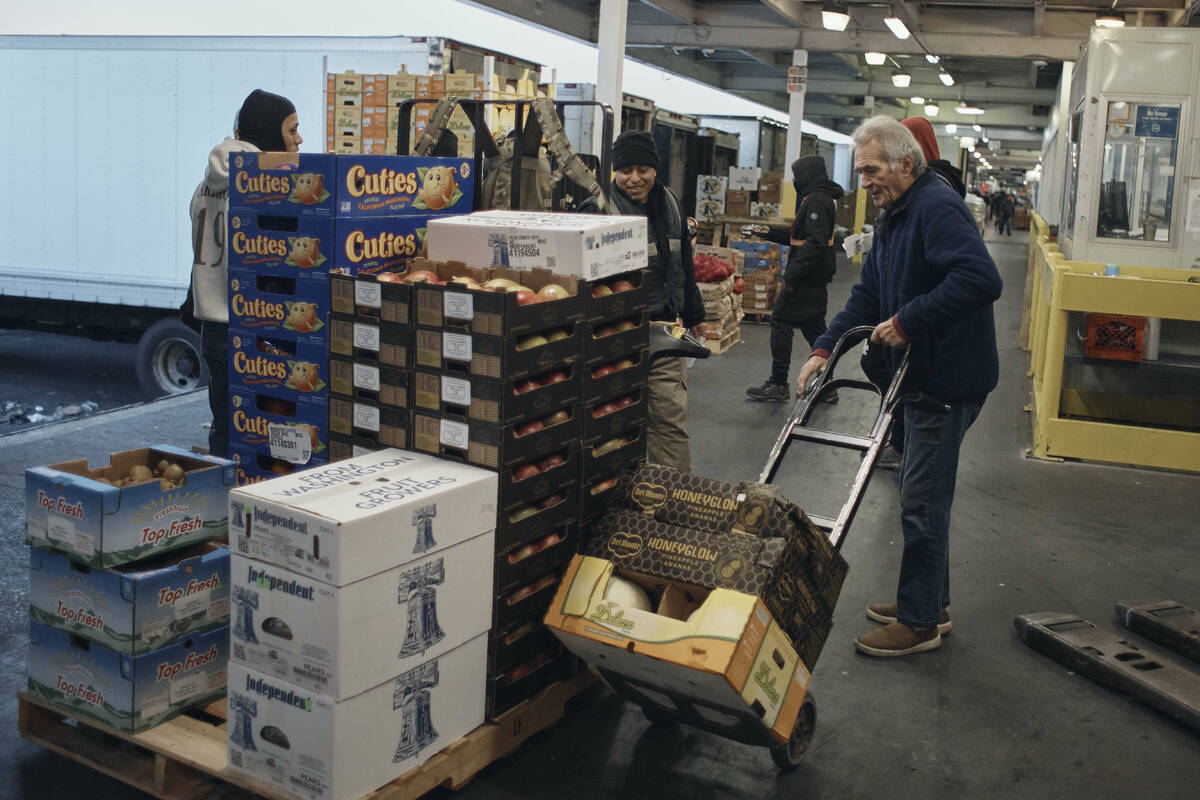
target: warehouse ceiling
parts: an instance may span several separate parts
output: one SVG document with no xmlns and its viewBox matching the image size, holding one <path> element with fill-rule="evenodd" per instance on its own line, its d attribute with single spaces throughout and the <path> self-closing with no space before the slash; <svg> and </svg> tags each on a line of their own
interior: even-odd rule
<svg viewBox="0 0 1200 800">
<path fill-rule="evenodd" d="M 1155 27 L 1200 25 L 1200 0 L 839 0 L 628 0 L 627 56 L 787 112 L 787 69 L 797 48 L 809 51 L 805 119 L 847 133 L 870 113 L 901 117 L 926 114 L 924 107 L 910 102 L 915 96 L 939 106 L 933 122 L 957 124 L 959 134 L 988 138 L 989 160 L 997 170 L 1023 171 L 1036 164 L 1044 130 L 1056 99 L 1063 61 L 1074 61 L 1100 13 L 1118 15 L 1129 25 Z M 593 44 L 597 41 L 600 0 L 470 0 L 474 3 Z M 839 6 L 851 17 L 844 32 L 824 29 L 821 11 Z M 911 35 L 901 41 L 883 22 L 888 15 L 900 18 Z M 886 53 L 884 65 L 866 64 L 866 52 Z M 909 74 L 911 82 L 905 89 L 892 85 L 894 73 Z M 984 110 L 982 114 L 964 116 L 956 110 L 963 104 Z M 671 109 L 682 113 L 719 112 L 715 109 Z M 943 85 L 943 69 L 953 78 L 953 85 Z M 929 63 L 926 54 L 939 57 L 938 64 Z"/>
</svg>

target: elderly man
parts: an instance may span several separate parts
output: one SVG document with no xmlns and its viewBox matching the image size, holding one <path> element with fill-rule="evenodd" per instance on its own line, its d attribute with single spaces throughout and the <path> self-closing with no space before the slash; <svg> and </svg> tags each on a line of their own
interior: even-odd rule
<svg viewBox="0 0 1200 800">
<path fill-rule="evenodd" d="M 951 627 L 949 612 L 949 526 L 961 441 L 999 377 L 992 305 L 1001 294 L 1002 282 L 968 211 L 955 191 L 928 169 L 922 150 L 908 129 L 891 118 L 874 117 L 854 131 L 855 163 L 864 188 L 883 212 L 877 223 L 874 243 L 844 309 L 832 321 L 799 374 L 798 389 L 802 393 L 809 377 L 825 366 L 832 345 L 848 328 L 866 324 L 876 326 L 871 339 L 891 347 L 889 362 L 894 370 L 903 346 L 911 348 L 905 389 L 938 401 L 904 406 L 905 437 L 900 475 L 901 524 L 904 546 L 895 602 L 871 604 L 866 611 L 870 619 L 887 624 L 855 639 L 856 649 L 871 656 L 898 656 L 934 649 Z"/>
</svg>

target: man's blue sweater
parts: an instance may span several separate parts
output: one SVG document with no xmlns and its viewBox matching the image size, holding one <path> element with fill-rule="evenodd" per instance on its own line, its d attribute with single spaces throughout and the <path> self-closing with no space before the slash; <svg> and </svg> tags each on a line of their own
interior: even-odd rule
<svg viewBox="0 0 1200 800">
<path fill-rule="evenodd" d="M 921 391 L 943 401 L 985 396 L 997 385 L 999 368 L 992 305 L 1001 295 L 1002 281 L 963 199 L 927 169 L 877 222 L 873 244 L 846 305 L 815 344 L 815 351 L 829 351 L 844 332 L 855 325 L 874 325 L 896 316 L 898 326 L 910 342 L 911 356 L 906 388 Z M 899 361 L 900 350 L 889 353 L 893 369 Z"/>
</svg>

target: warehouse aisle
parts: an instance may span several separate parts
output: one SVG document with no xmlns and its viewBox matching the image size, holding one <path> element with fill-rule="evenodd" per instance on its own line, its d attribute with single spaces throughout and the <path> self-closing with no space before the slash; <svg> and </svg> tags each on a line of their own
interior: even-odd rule
<svg viewBox="0 0 1200 800">
<path fill-rule="evenodd" d="M 964 444 L 952 539 L 954 631 L 939 650 L 905 659 L 878 661 L 855 655 L 850 640 L 869 625 L 862 608 L 893 593 L 899 550 L 894 473 L 879 473 L 870 488 L 843 550 L 851 566 L 831 634 L 813 679 L 818 708 L 817 732 L 807 760 L 796 772 L 780 777 L 767 753 L 684 727 L 650 725 L 635 708 L 597 688 L 578 700 L 563 723 L 529 741 L 515 756 L 492 766 L 457 794 L 438 792 L 433 796 L 466 800 L 505 798 L 841 798 L 1051 798 L 1148 796 L 1191 799 L 1200 780 L 1200 737 L 1147 709 L 1079 677 L 1020 643 L 1012 627 L 1013 615 L 1034 611 L 1068 610 L 1112 629 L 1113 601 L 1165 598 L 1200 606 L 1196 574 L 1200 553 L 1194 520 L 1200 515 L 1200 476 L 1094 465 L 1041 462 L 1023 457 L 1030 438 L 1025 354 L 1016 347 L 1025 264 L 1025 235 L 988 242 L 1007 286 L 996 311 L 1002 379 Z M 202 442 L 203 393 L 0 439 L 0 670 L 0 711 L 9 734 L 0 745 L 0 797 L 47 798 L 86 792 L 95 799 L 143 797 L 138 792 L 15 737 L 16 692 L 22 687 L 27 636 L 27 551 L 22 543 L 23 468 L 72 454 L 98 459 L 135 441 Z M 767 327 L 747 325 L 742 342 L 725 355 L 694 366 L 689 378 L 695 472 L 731 481 L 756 477 L 789 409 L 745 400 L 744 389 L 763 380 L 768 365 Z M 794 448 L 778 480 L 785 494 L 813 511 L 834 510 L 844 498 L 849 461 Z M 822 409 L 833 425 L 850 425 L 867 404 L 846 395 L 838 406 Z M 842 259 L 830 300 L 840 308 L 857 270 Z M 806 350 L 797 342 L 796 365 Z"/>
</svg>

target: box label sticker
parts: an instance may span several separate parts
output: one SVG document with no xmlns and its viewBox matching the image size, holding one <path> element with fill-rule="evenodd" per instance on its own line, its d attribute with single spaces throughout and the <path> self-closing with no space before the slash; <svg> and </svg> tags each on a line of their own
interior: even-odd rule
<svg viewBox="0 0 1200 800">
<path fill-rule="evenodd" d="M 464 423 L 447 420 L 442 420 L 440 430 L 440 442 L 444 445 L 461 449 L 467 449 L 469 442 L 469 426 Z"/>
<path fill-rule="evenodd" d="M 141 717 L 144 719 L 152 719 L 167 712 L 170 704 L 168 692 L 161 692 L 153 695 L 147 696 L 143 700 L 141 710 Z"/>
<path fill-rule="evenodd" d="M 91 534 L 81 531 L 77 531 L 74 538 L 74 551 L 82 555 L 91 556 L 95 556 L 95 542 L 94 538 Z"/>
<path fill-rule="evenodd" d="M 467 361 L 472 360 L 472 341 L 470 335 L 446 332 L 442 333 L 442 342 L 443 358 L 454 360 Z"/>
<path fill-rule="evenodd" d="M 72 520 L 55 515 L 50 515 L 47 521 L 47 537 L 53 541 L 74 545 L 75 537 L 75 526 Z"/>
<path fill-rule="evenodd" d="M 306 430 L 289 424 L 272 422 L 268 424 L 270 454 L 273 458 L 277 458 L 295 464 L 307 464 L 312 454 L 311 434 Z"/>
<path fill-rule="evenodd" d="M 39 539 L 45 539 L 48 537 L 47 522 L 46 517 L 36 516 L 27 517 L 26 524 L 28 534 L 30 538 Z"/>
<path fill-rule="evenodd" d="M 376 392 L 380 390 L 380 371 L 378 367 L 370 365 L 355 363 L 353 367 L 353 383 L 354 387 Z"/>
<path fill-rule="evenodd" d="M 374 351 L 378 352 L 380 348 L 380 333 L 378 327 L 355 322 L 353 332 L 355 347 Z"/>
<path fill-rule="evenodd" d="M 208 675 L 203 669 L 196 672 L 179 678 L 169 684 L 170 705 L 177 705 L 193 698 L 207 693 L 208 681 Z"/>
<path fill-rule="evenodd" d="M 355 300 L 357 305 L 374 308 L 380 308 L 382 291 L 380 284 L 375 282 L 359 281 L 355 281 Z"/>
<path fill-rule="evenodd" d="M 469 380 L 444 376 L 441 379 L 441 399 L 445 402 L 458 405 L 469 406 L 471 401 L 471 385 Z"/>
<path fill-rule="evenodd" d="M 555 269 L 557 265 L 556 260 L 556 255 L 548 239 L 537 233 L 521 233 L 508 236 L 508 253 L 509 267 L 518 270 L 529 270 L 537 268 Z"/>
<path fill-rule="evenodd" d="M 175 603 L 172 609 L 176 619 L 186 619 L 197 614 L 205 613 L 208 609 L 211 592 L 211 588 L 185 596 Z"/>
<path fill-rule="evenodd" d="M 359 403 L 355 403 L 353 408 L 354 422 L 355 427 L 377 432 L 380 430 L 380 412 L 378 408 L 368 405 Z"/>
<path fill-rule="evenodd" d="M 473 319 L 473 297 L 467 292 L 452 292 L 446 291 L 444 295 L 444 305 L 443 312 L 445 317 L 469 320 Z"/>
</svg>

